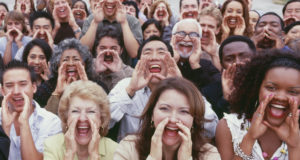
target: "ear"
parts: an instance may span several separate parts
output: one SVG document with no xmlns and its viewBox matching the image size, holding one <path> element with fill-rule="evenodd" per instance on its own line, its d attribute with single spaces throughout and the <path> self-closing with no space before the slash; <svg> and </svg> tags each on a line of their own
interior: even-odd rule
<svg viewBox="0 0 300 160">
<path fill-rule="evenodd" d="M 36 82 L 34 82 L 32 83 L 33 93 L 36 93 L 37 89 L 37 85 Z"/>
<path fill-rule="evenodd" d="M 6 95 L 3 87 L 1 83 L 0 86 L 1 93 L 3 96 Z"/>
</svg>

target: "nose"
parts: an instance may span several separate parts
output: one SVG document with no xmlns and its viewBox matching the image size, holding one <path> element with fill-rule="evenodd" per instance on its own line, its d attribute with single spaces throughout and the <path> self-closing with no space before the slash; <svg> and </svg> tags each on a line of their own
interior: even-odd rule
<svg viewBox="0 0 300 160">
<path fill-rule="evenodd" d="M 44 34 L 44 32 L 45 32 L 43 28 L 40 29 L 40 34 Z"/>
<path fill-rule="evenodd" d="M 19 94 L 21 91 L 19 86 L 17 85 L 15 85 L 12 92 L 14 94 Z"/>
<path fill-rule="evenodd" d="M 176 111 L 173 111 L 169 116 L 169 121 L 172 123 L 178 123 L 179 122 Z"/>
<path fill-rule="evenodd" d="M 77 120 L 82 121 L 87 121 L 88 119 L 87 118 L 87 114 L 85 113 L 80 113 L 79 119 Z"/>
<path fill-rule="evenodd" d="M 278 101 L 288 101 L 288 98 L 286 93 L 284 92 L 286 91 L 281 90 L 279 91 L 277 91 L 274 95 L 274 99 Z"/>
<path fill-rule="evenodd" d="M 202 26 L 203 33 L 204 32 L 208 32 L 208 26 Z"/>
</svg>

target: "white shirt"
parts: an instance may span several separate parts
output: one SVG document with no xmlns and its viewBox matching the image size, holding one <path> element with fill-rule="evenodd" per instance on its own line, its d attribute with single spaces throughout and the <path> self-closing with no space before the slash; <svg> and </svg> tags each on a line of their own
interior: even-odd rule
<svg viewBox="0 0 300 160">
<path fill-rule="evenodd" d="M 29 123 L 32 136 L 37 151 L 42 153 L 44 148 L 43 147 L 44 140 L 48 137 L 62 132 L 61 123 L 60 119 L 54 114 L 40 107 L 40 106 L 37 102 L 33 102 L 35 103 L 35 107 L 34 112 L 30 115 L 29 119 Z M 22 159 L 21 154 L 21 141 L 20 136 L 17 136 L 16 133 L 15 129 L 14 124 L 12 124 L 10 132 L 10 136 L 9 136 L 11 141 L 9 155 L 9 160 L 20 160 Z M 0 122 L 2 125 L 2 118 L 0 114 Z M 1 112 L 2 107 L 0 111 Z"/>
<path fill-rule="evenodd" d="M 118 142 L 127 135 L 132 134 L 137 132 L 140 126 L 140 119 L 139 117 L 144 109 L 146 105 L 151 94 L 150 88 L 146 87 L 135 92 L 135 96 L 131 99 L 128 95 L 125 88 L 129 85 L 131 78 L 125 78 L 117 83 L 117 84 L 111 91 L 108 96 L 110 103 L 110 110 L 111 114 L 110 129 L 115 125 L 115 123 L 120 121 L 120 125 L 118 137 Z M 205 119 L 212 120 L 211 122 L 205 122 L 204 127 L 206 132 L 205 136 L 209 137 L 211 138 L 215 136 L 215 132 L 218 121 L 218 118 L 216 114 L 212 109 L 210 104 L 203 96 L 205 103 L 205 116 L 204 114 Z"/>
</svg>

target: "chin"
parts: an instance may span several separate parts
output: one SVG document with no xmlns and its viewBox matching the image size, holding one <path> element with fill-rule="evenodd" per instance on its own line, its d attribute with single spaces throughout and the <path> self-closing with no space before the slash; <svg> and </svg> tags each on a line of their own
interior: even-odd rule
<svg viewBox="0 0 300 160">
<path fill-rule="evenodd" d="M 176 137 L 171 138 L 169 137 L 163 137 L 163 140 L 162 141 L 165 146 L 173 147 L 178 146 L 181 144 L 181 140 L 179 136 L 179 135 Z"/>
<path fill-rule="evenodd" d="M 90 136 L 86 137 L 82 137 L 76 136 L 75 141 L 76 139 L 77 144 L 81 146 L 87 146 L 89 143 L 91 139 L 91 137 Z"/>
</svg>

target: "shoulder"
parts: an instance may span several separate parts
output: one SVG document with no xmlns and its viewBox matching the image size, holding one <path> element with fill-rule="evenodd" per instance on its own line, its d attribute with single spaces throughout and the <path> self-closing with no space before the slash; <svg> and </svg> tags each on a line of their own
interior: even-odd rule
<svg viewBox="0 0 300 160">
<path fill-rule="evenodd" d="M 135 142 L 137 138 L 137 136 L 135 135 L 130 135 L 128 136 L 127 136 L 123 139 L 122 140 L 119 144 L 114 155 L 114 159 L 132 159 L 138 159 L 138 153 L 135 146 Z"/>
<path fill-rule="evenodd" d="M 46 138 L 44 142 L 45 148 L 47 147 L 50 148 L 58 148 L 58 149 L 62 148 L 62 147 L 64 144 L 64 135 L 63 133 L 59 133 L 59 134 L 54 135 L 47 138 Z"/>
<path fill-rule="evenodd" d="M 47 111 L 45 108 L 41 108 L 37 102 L 35 103 L 38 105 L 37 108 L 38 115 L 42 117 L 46 120 L 49 121 L 47 120 L 51 120 L 53 122 L 57 122 L 57 121 L 61 122 L 60 121 L 59 117 L 51 112 Z"/>
<path fill-rule="evenodd" d="M 221 160 L 220 154 L 219 153 L 216 147 L 208 143 L 207 143 L 203 145 L 202 149 L 206 151 L 205 152 L 203 155 L 203 159 L 206 160 L 214 159 L 215 160 Z"/>
<path fill-rule="evenodd" d="M 126 88 L 129 84 L 131 80 L 131 77 L 127 77 L 129 78 L 125 78 L 119 81 L 116 85 L 112 90 L 116 90 L 117 89 L 118 90 L 122 88 Z"/>
<path fill-rule="evenodd" d="M 118 143 L 117 143 L 111 139 L 106 137 L 102 137 L 100 141 L 100 145 L 104 145 L 104 146 L 106 149 L 107 150 L 110 152 L 114 152 L 116 148 L 118 145 Z"/>
</svg>

